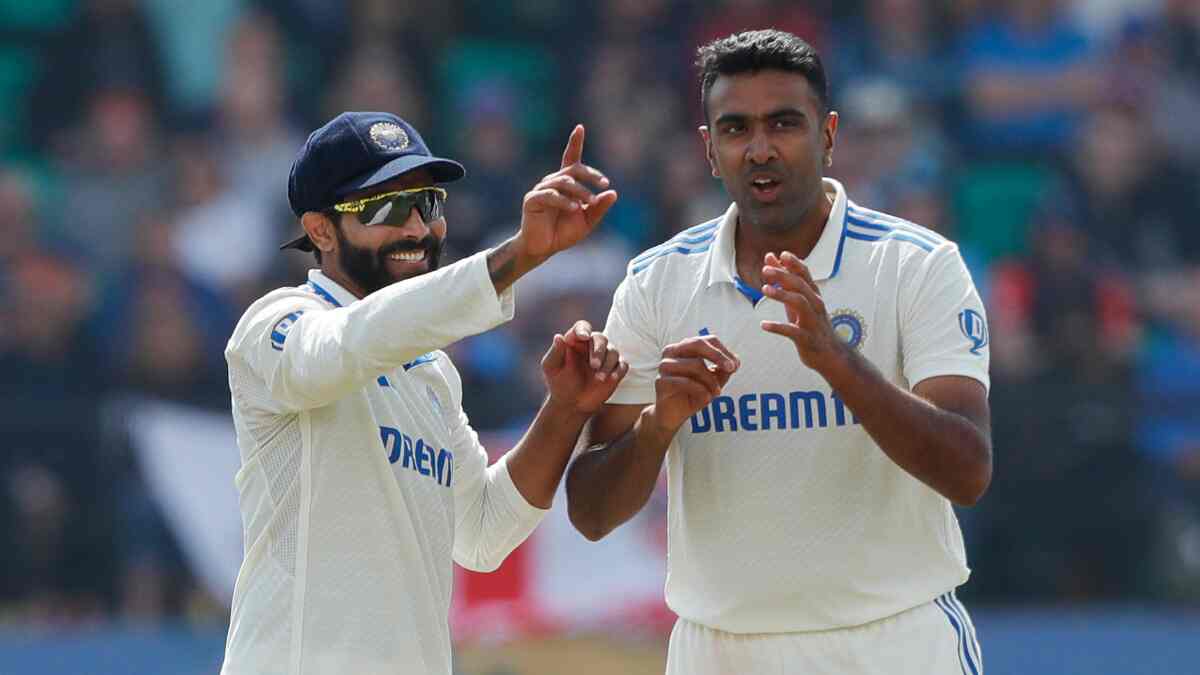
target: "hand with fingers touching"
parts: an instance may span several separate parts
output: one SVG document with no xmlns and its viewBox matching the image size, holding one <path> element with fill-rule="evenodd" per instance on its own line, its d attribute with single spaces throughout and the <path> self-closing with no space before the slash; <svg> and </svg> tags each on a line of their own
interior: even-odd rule
<svg viewBox="0 0 1200 675">
<path fill-rule="evenodd" d="M 544 177 L 524 197 L 520 231 L 517 236 L 527 254 L 536 257 L 547 257 L 576 244 L 589 234 L 617 199 L 617 193 L 609 187 L 609 180 L 604 174 L 582 162 L 585 131 L 583 125 L 575 125 L 563 154 L 560 169 Z M 604 190 L 597 194 L 593 189 Z"/>
<path fill-rule="evenodd" d="M 782 303 L 786 310 L 787 322 L 761 321 L 762 329 L 792 340 L 803 363 L 820 373 L 833 361 L 845 355 L 849 348 L 835 333 L 819 290 L 804 262 L 788 251 L 779 256 L 773 253 L 766 253 L 762 275 L 764 283 L 762 290 L 766 296 Z"/>
<path fill-rule="evenodd" d="M 716 397 L 740 365 L 740 360 L 714 334 L 689 338 L 667 346 L 663 351 L 655 386 L 655 402 L 653 406 L 653 419 L 660 430 L 673 434 L 688 419 Z"/>
<path fill-rule="evenodd" d="M 585 415 L 593 415 L 608 400 L 628 371 L 628 364 L 620 358 L 618 351 L 608 343 L 607 337 L 602 332 L 594 331 L 588 321 L 579 320 L 564 334 L 556 334 L 550 348 L 542 359 L 542 368 L 551 399 Z"/>
</svg>

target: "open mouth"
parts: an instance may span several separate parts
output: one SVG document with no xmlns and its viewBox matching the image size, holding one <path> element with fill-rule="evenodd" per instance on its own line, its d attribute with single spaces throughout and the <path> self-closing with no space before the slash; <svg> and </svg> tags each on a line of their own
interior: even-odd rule
<svg viewBox="0 0 1200 675">
<path fill-rule="evenodd" d="M 423 247 L 422 249 L 401 251 L 393 252 L 387 256 L 389 260 L 401 262 L 418 262 L 423 261 L 426 257 L 426 251 Z"/>
<path fill-rule="evenodd" d="M 759 199 L 767 201 L 774 199 L 778 192 L 781 184 L 777 179 L 766 177 L 758 177 L 751 180 L 750 185 L 751 190 Z"/>
</svg>

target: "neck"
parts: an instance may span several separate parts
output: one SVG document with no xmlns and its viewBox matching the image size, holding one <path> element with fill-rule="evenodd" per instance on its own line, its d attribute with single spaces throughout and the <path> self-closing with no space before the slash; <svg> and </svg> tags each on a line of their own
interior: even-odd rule
<svg viewBox="0 0 1200 675">
<path fill-rule="evenodd" d="M 814 249 L 821 236 L 832 209 L 832 200 L 823 188 L 812 207 L 807 210 L 795 227 L 782 232 L 768 232 L 739 218 L 735 232 L 735 259 L 738 276 L 749 285 L 756 288 L 762 285 L 761 272 L 765 255 L 769 252 L 780 254 L 787 251 L 805 260 Z"/>
<path fill-rule="evenodd" d="M 320 271 L 328 278 L 353 295 L 356 299 L 361 299 L 366 296 L 366 292 L 354 282 L 341 270 L 326 264 L 322 264 Z"/>
</svg>

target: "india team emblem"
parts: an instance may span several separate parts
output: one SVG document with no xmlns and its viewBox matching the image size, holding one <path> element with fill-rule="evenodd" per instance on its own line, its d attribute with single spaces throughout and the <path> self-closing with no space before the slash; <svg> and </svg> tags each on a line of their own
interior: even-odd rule
<svg viewBox="0 0 1200 675">
<path fill-rule="evenodd" d="M 988 345 L 989 335 L 985 319 L 977 312 L 971 309 L 966 309 L 958 314 L 958 320 L 961 331 L 972 343 L 971 353 L 977 355 L 981 354 L 979 350 Z"/>
<path fill-rule="evenodd" d="M 830 321 L 836 335 L 846 344 L 852 348 L 860 349 L 867 336 L 866 325 L 862 315 L 850 309 L 838 309 L 833 312 Z"/>
<path fill-rule="evenodd" d="M 389 150 L 402 150 L 410 144 L 409 136 L 401 126 L 391 122 L 379 122 L 372 125 L 369 130 L 369 134 L 373 142 L 382 149 Z"/>
</svg>

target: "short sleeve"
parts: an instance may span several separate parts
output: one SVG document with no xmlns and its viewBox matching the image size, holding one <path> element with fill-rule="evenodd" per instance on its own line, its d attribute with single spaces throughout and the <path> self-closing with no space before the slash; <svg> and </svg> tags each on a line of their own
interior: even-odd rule
<svg viewBox="0 0 1200 675">
<path fill-rule="evenodd" d="M 901 316 L 901 338 L 904 375 L 911 387 L 926 379 L 937 376 L 956 375 L 974 378 L 989 389 L 989 333 L 985 309 L 969 273 L 956 246 L 947 244 L 936 250 L 924 260 L 910 283 L 903 286 Z"/>
<path fill-rule="evenodd" d="M 632 276 L 627 276 L 617 288 L 604 330 L 610 342 L 629 365 L 629 372 L 607 402 L 615 404 L 649 404 L 654 402 L 654 384 L 661 359 L 662 347 L 656 337 L 655 313 L 645 297 L 643 289 L 637 284 Z"/>
</svg>

